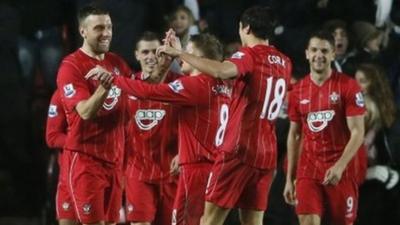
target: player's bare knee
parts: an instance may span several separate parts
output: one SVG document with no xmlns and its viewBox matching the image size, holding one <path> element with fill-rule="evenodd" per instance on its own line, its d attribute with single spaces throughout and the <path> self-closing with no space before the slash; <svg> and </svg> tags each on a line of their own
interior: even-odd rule
<svg viewBox="0 0 400 225">
<path fill-rule="evenodd" d="M 300 225 L 320 225 L 320 219 L 318 215 L 317 215 L 311 214 L 313 215 L 299 215 L 299 221 Z"/>
<path fill-rule="evenodd" d="M 263 223 L 263 217 L 264 213 L 260 211 L 244 210 L 240 210 L 239 216 L 241 224 L 242 225 L 262 225 Z"/>
<path fill-rule="evenodd" d="M 151 225 L 151 222 L 132 222 L 129 224 L 134 225 Z"/>
</svg>

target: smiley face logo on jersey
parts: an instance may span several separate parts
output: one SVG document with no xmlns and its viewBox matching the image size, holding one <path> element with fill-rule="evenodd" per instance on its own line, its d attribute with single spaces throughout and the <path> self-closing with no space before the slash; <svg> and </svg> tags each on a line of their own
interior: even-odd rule
<svg viewBox="0 0 400 225">
<path fill-rule="evenodd" d="M 331 110 L 324 110 L 326 111 L 311 112 L 308 114 L 307 119 L 307 124 L 311 131 L 315 132 L 319 132 L 323 130 L 328 124 L 328 122 L 332 120 L 335 114 L 335 111 Z"/>
<path fill-rule="evenodd" d="M 109 89 L 108 95 L 106 99 L 103 104 L 103 108 L 107 110 L 111 110 L 118 102 L 119 97 L 121 94 L 121 89 L 116 86 L 113 85 L 110 90 Z"/>
<path fill-rule="evenodd" d="M 138 110 L 135 115 L 135 119 L 136 123 L 140 129 L 145 130 L 149 130 L 156 126 L 163 118 L 165 116 L 166 112 L 165 110 L 159 109 L 150 109 L 146 110 Z"/>
</svg>

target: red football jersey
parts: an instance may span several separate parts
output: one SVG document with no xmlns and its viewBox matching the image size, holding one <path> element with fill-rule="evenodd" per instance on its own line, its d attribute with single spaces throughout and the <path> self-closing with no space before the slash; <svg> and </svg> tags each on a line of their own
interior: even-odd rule
<svg viewBox="0 0 400 225">
<path fill-rule="evenodd" d="M 346 117 L 363 115 L 365 111 L 363 97 L 360 89 L 355 80 L 346 75 L 334 71 L 328 79 L 320 87 L 314 83 L 309 75 L 295 85 L 289 96 L 289 119 L 301 125 L 303 140 L 301 153 L 298 165 L 297 174 L 297 178 L 306 177 L 323 181 L 326 170 L 330 168 L 341 156 L 350 138 L 350 132 L 347 126 Z M 360 168 L 360 157 L 354 157 L 343 174 L 343 178 L 358 176 Z"/>
<path fill-rule="evenodd" d="M 48 114 L 46 126 L 46 142 L 49 147 L 55 149 L 63 149 L 65 144 L 67 128 L 67 123 L 65 113 L 62 106 L 60 93 L 58 89 L 52 95 L 48 111 Z"/>
<path fill-rule="evenodd" d="M 125 62 L 119 57 L 112 53 L 106 53 L 104 60 L 98 60 L 87 55 L 80 49 L 69 55 L 63 60 L 58 73 L 57 82 L 58 87 L 61 93 L 62 102 L 64 107 L 68 124 L 68 131 L 65 148 L 66 150 L 77 151 L 87 154 L 104 161 L 114 163 L 122 163 L 123 161 L 125 142 L 125 128 L 124 126 L 127 121 L 126 105 L 127 101 L 127 97 L 118 87 L 114 86 L 110 89 L 107 97 L 95 118 L 88 120 L 84 120 L 80 117 L 75 108 L 78 103 L 89 98 L 95 91 L 99 85 L 99 81 L 87 80 L 83 77 L 98 64 L 116 75 L 127 76 L 131 77 L 131 71 Z"/>
<path fill-rule="evenodd" d="M 261 45 L 257 45 L 251 48 L 247 47 L 242 48 L 232 56 L 229 60 L 236 65 L 239 73 L 235 84 L 233 100 L 231 106 L 231 119 L 228 126 L 228 132 L 238 132 L 241 138 L 236 138 L 238 141 L 234 150 L 238 150 L 239 156 L 243 162 L 257 168 L 264 169 L 276 168 L 277 154 L 277 143 L 275 131 L 275 122 L 285 98 L 286 92 L 290 83 L 292 65 L 290 59 L 276 49 L 272 46 Z M 233 141 L 227 141 L 231 146 Z M 228 135 L 235 138 L 235 135 Z"/>
<path fill-rule="evenodd" d="M 114 84 L 123 90 L 135 96 L 142 98 L 166 102 L 179 105 L 179 122 L 178 129 L 179 135 L 178 140 L 179 158 L 180 164 L 194 163 L 214 160 L 217 152 L 216 148 L 221 145 L 223 141 L 229 115 L 229 103 L 231 99 L 231 90 L 230 81 L 227 82 L 212 78 L 203 74 L 195 76 L 189 76 L 183 77 L 167 84 L 150 84 L 121 77 L 115 77 Z"/>
<path fill-rule="evenodd" d="M 139 174 L 139 179 L 145 181 L 152 181 L 172 179 L 170 172 L 170 164 L 173 158 L 178 152 L 177 140 L 178 118 L 178 110 L 173 105 L 156 101 L 139 99 L 134 96 L 129 96 L 129 104 L 130 120 L 128 128 L 128 139 L 131 148 L 129 152 L 128 158 L 129 167 L 128 176 L 135 171 L 135 175 Z M 140 80 L 145 79 L 140 71 L 135 74 L 134 80 Z M 168 74 L 166 81 L 174 80 L 175 75 Z"/>
</svg>

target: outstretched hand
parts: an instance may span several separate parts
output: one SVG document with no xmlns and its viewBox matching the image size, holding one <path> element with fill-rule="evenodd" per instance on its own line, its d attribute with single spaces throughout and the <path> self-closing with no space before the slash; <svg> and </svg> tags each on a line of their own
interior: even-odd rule
<svg viewBox="0 0 400 225">
<path fill-rule="evenodd" d="M 169 29 L 166 33 L 166 35 L 163 41 L 164 44 L 157 49 L 157 55 L 160 56 L 163 54 L 166 54 L 170 56 L 174 57 L 178 56 L 181 52 L 182 51 L 182 47 L 180 41 L 178 37 L 177 38 L 175 32 L 173 29 Z"/>
</svg>

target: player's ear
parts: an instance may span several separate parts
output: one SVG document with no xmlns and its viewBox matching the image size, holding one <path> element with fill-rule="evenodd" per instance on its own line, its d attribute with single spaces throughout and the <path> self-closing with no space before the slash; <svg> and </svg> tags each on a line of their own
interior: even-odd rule
<svg viewBox="0 0 400 225">
<path fill-rule="evenodd" d="M 84 30 L 83 26 L 80 26 L 79 28 L 79 32 L 82 38 L 84 39 L 88 36 L 86 36 L 85 28 Z"/>
<path fill-rule="evenodd" d="M 139 51 L 137 50 L 135 50 L 135 57 L 138 62 L 139 60 Z"/>
<path fill-rule="evenodd" d="M 250 25 L 246 25 L 248 26 L 244 27 L 244 30 L 246 34 L 250 34 L 251 30 Z"/>
<path fill-rule="evenodd" d="M 307 60 L 310 59 L 309 52 L 307 48 L 305 51 L 305 55 Z"/>
</svg>

